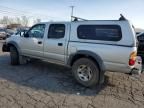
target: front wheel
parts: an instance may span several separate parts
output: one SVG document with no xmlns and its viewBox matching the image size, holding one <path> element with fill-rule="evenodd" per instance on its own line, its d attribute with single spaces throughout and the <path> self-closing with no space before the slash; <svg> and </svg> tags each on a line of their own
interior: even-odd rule
<svg viewBox="0 0 144 108">
<path fill-rule="evenodd" d="M 18 65 L 19 63 L 19 55 L 16 48 L 13 46 L 11 46 L 10 49 L 10 53 L 11 61 L 11 65 Z"/>
<path fill-rule="evenodd" d="M 74 63 L 72 67 L 72 71 L 75 78 L 78 82 L 84 86 L 89 87 L 96 86 L 94 85 L 98 84 L 99 78 L 99 70 L 97 65 L 93 60 L 86 58 L 81 58 L 79 59 L 75 62 Z"/>
</svg>

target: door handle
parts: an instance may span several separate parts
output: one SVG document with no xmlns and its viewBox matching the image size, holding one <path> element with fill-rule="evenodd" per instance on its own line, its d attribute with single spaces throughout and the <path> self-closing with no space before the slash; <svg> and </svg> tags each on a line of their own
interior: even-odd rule
<svg viewBox="0 0 144 108">
<path fill-rule="evenodd" d="M 63 43 L 58 43 L 58 46 L 63 46 Z"/>
<path fill-rule="evenodd" d="M 38 41 L 38 44 L 42 44 L 42 41 Z"/>
</svg>

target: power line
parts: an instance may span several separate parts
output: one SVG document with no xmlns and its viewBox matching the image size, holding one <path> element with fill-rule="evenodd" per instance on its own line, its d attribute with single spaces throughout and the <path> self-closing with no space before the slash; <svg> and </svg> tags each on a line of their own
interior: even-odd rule
<svg viewBox="0 0 144 108">
<path fill-rule="evenodd" d="M 22 11 L 15 9 L 4 6 L 1 6 L 0 4 L 0 12 L 3 12 L 4 14 L 8 13 L 9 14 L 17 15 L 26 16 L 33 17 L 38 16 L 36 17 L 43 18 L 41 17 L 46 18 L 51 18 L 54 19 L 52 18 L 64 19 L 60 17 L 54 17 L 42 14 L 37 13 L 33 13 L 24 11 Z"/>
<path fill-rule="evenodd" d="M 19 12 L 11 10 L 5 9 L 1 9 L 0 7 L 0 12 L 10 13 L 11 14 L 24 16 L 35 16 L 37 14 L 30 14 Z"/>
<path fill-rule="evenodd" d="M 25 14 L 13 12 L 8 11 L 4 10 L 1 10 L 0 8 L 0 13 L 8 14 L 19 15 L 21 16 L 25 16 Z"/>
<path fill-rule="evenodd" d="M 0 9 L 1 8 L 14 11 L 19 12 L 25 13 L 29 13 L 30 15 L 30 12 L 18 10 L 13 8 L 11 8 L 4 6 L 0 5 Z"/>
<path fill-rule="evenodd" d="M 7 16 L 11 16 L 9 15 L 14 16 L 26 16 L 30 17 L 30 15 L 24 13 L 11 10 L 7 9 L 4 9 L 0 7 L 0 14 L 6 14 Z M 31 15 L 31 17 L 32 17 L 32 16 Z"/>
</svg>

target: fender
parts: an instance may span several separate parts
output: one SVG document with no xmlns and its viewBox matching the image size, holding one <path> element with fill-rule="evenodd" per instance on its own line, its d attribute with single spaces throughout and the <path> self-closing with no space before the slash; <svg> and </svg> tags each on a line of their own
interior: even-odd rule
<svg viewBox="0 0 144 108">
<path fill-rule="evenodd" d="M 100 69 L 100 79 L 99 83 L 103 83 L 104 81 L 104 80 L 105 66 L 103 61 L 99 55 L 90 51 L 82 50 L 77 51 L 75 54 L 71 54 L 69 57 L 67 64 L 70 66 L 72 61 L 76 55 L 82 54 L 83 55 L 89 56 L 95 59 L 96 63 L 97 62 Z"/>
<path fill-rule="evenodd" d="M 8 48 L 10 44 L 16 47 L 17 50 L 20 55 L 21 53 L 21 51 L 19 46 L 16 42 L 12 41 L 9 41 L 7 44 Z"/>
</svg>

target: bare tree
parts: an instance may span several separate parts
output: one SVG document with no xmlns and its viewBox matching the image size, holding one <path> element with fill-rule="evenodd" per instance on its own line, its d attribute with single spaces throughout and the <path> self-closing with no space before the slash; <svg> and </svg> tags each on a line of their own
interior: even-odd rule
<svg viewBox="0 0 144 108">
<path fill-rule="evenodd" d="M 14 24 L 15 22 L 15 18 L 9 18 L 9 23 L 7 24 L 11 25 L 9 24 Z"/>
<path fill-rule="evenodd" d="M 18 17 L 16 18 L 15 19 L 15 23 L 20 24 L 22 24 L 22 22 L 20 18 Z"/>
<path fill-rule="evenodd" d="M 41 19 L 35 19 L 33 22 L 33 24 L 36 24 L 41 22 Z"/>
<path fill-rule="evenodd" d="M 4 16 L 1 21 L 2 24 L 7 25 L 8 25 L 10 21 L 9 20 L 8 16 Z"/>
<path fill-rule="evenodd" d="M 19 24 L 26 27 L 29 25 L 29 18 L 25 16 L 13 18 L 12 17 L 4 16 L 1 20 L 0 18 L 0 23 L 5 25 L 6 27 L 6 25 L 15 24 Z M 40 22 L 42 20 L 38 19 L 37 18 L 36 22 Z"/>
<path fill-rule="evenodd" d="M 28 26 L 29 22 L 29 21 L 28 17 L 24 16 L 22 16 L 21 19 L 22 25 L 26 27 Z"/>
</svg>

